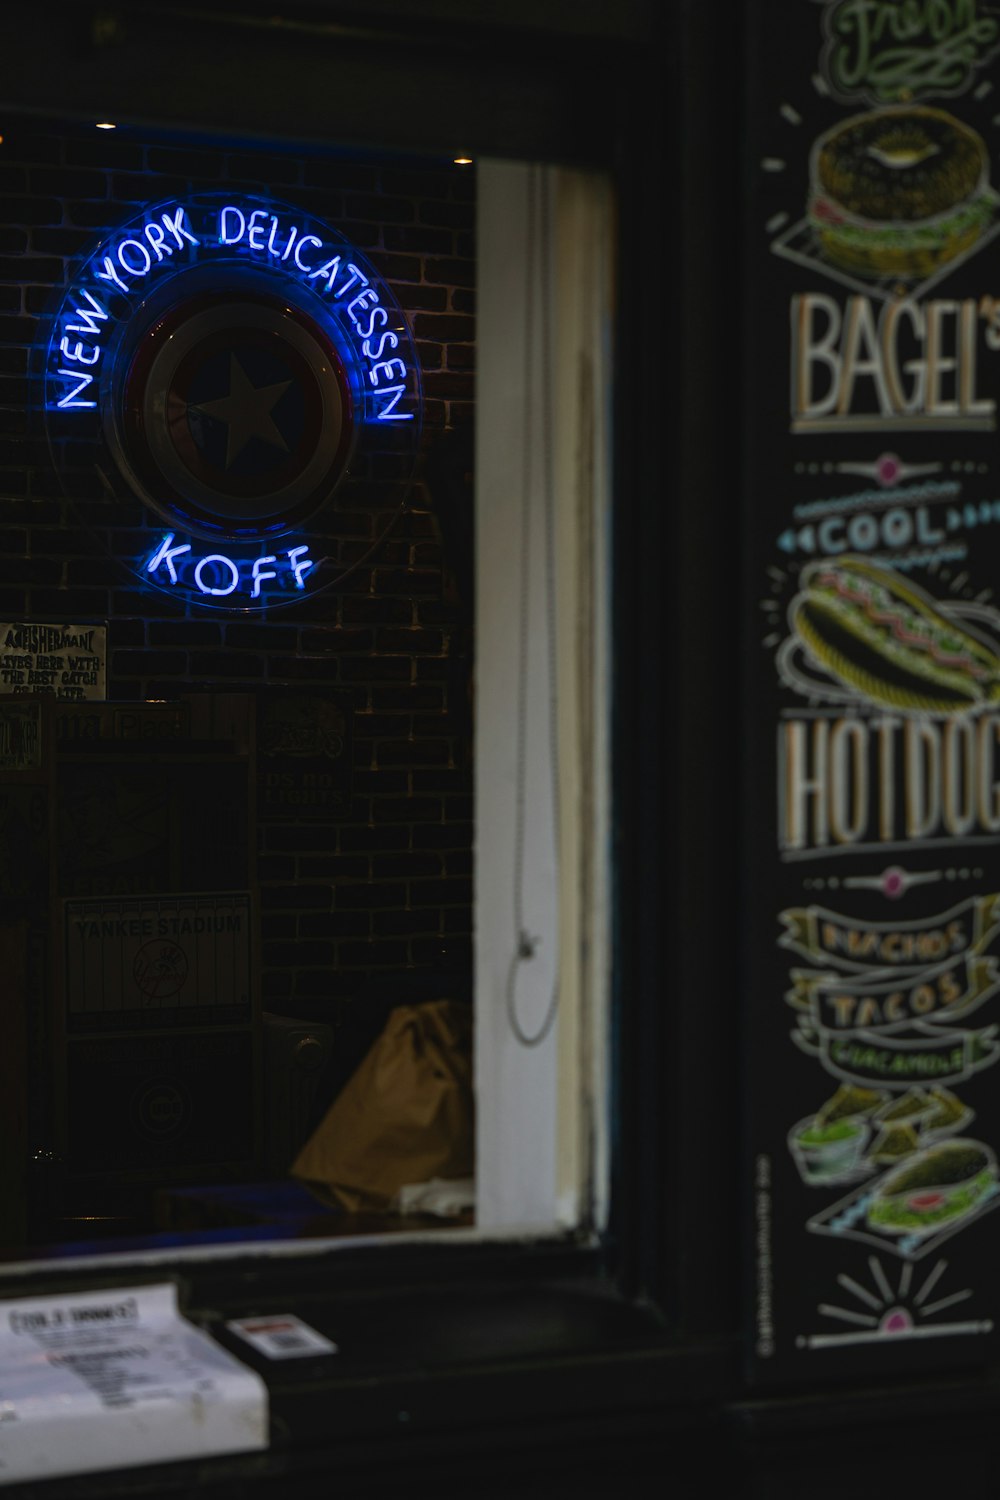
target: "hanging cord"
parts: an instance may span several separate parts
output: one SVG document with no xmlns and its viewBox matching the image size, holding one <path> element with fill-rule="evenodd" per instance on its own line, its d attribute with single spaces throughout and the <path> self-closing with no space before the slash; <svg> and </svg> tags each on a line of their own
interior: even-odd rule
<svg viewBox="0 0 1000 1500">
<path fill-rule="evenodd" d="M 524 1029 L 517 1010 L 517 985 L 521 967 L 535 958 L 541 938 L 527 930 L 524 909 L 525 838 L 527 815 L 527 742 L 530 605 L 531 460 L 537 408 L 540 404 L 543 498 L 545 619 L 548 678 L 548 750 L 551 779 L 551 815 L 558 891 L 559 807 L 556 677 L 555 556 L 552 436 L 550 289 L 551 266 L 548 179 L 545 168 L 532 167 L 529 175 L 527 225 L 528 266 L 524 335 L 526 355 L 523 470 L 522 474 L 515 809 L 515 841 L 513 867 L 514 950 L 508 970 L 506 993 L 508 1020 L 516 1038 L 524 1047 L 540 1046 L 552 1029 L 558 1008 L 558 929 L 554 932 L 555 962 L 551 993 L 544 1017 L 534 1032 Z M 532 340 L 535 330 L 535 270 L 540 270 L 543 291 L 541 325 L 541 402 L 534 402 Z M 536 190 L 541 228 L 536 225 Z"/>
</svg>

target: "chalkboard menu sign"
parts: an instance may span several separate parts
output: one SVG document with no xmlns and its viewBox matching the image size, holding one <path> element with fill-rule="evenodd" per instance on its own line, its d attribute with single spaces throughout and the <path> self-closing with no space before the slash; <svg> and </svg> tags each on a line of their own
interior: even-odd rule
<svg viewBox="0 0 1000 1500">
<path fill-rule="evenodd" d="M 1000 1324 L 1000 503 L 1000 10 L 982 0 L 754 0 L 748 10 L 747 214 L 745 219 L 747 560 L 744 584 L 747 844 L 755 870 L 747 892 L 747 1232 L 752 1379 L 771 1386 L 995 1361 Z"/>
</svg>

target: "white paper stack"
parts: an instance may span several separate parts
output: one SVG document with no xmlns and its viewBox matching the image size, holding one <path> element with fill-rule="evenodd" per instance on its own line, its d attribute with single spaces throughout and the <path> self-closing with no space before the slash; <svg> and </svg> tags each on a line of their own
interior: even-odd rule
<svg viewBox="0 0 1000 1500">
<path fill-rule="evenodd" d="M 268 1440 L 268 1393 L 261 1379 L 179 1314 L 174 1285 L 164 1285 L 0 1302 L 0 1484 L 265 1448 Z"/>
</svg>

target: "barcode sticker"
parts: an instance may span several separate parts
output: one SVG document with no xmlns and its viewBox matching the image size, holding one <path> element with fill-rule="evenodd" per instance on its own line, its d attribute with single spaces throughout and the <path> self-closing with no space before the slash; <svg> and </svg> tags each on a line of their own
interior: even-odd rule
<svg viewBox="0 0 1000 1500">
<path fill-rule="evenodd" d="M 226 1327 L 267 1357 L 277 1359 L 338 1353 L 338 1346 L 294 1315 L 274 1315 L 269 1317 L 245 1318 L 227 1322 Z"/>
</svg>

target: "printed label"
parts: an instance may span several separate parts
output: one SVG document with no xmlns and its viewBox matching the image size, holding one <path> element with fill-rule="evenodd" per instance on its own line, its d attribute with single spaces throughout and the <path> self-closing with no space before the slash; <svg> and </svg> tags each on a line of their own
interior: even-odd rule
<svg viewBox="0 0 1000 1500">
<path fill-rule="evenodd" d="M 272 1359 L 285 1359 L 338 1353 L 338 1346 L 294 1315 L 284 1314 L 262 1318 L 247 1318 L 227 1322 L 226 1327 L 261 1353 Z"/>
</svg>

